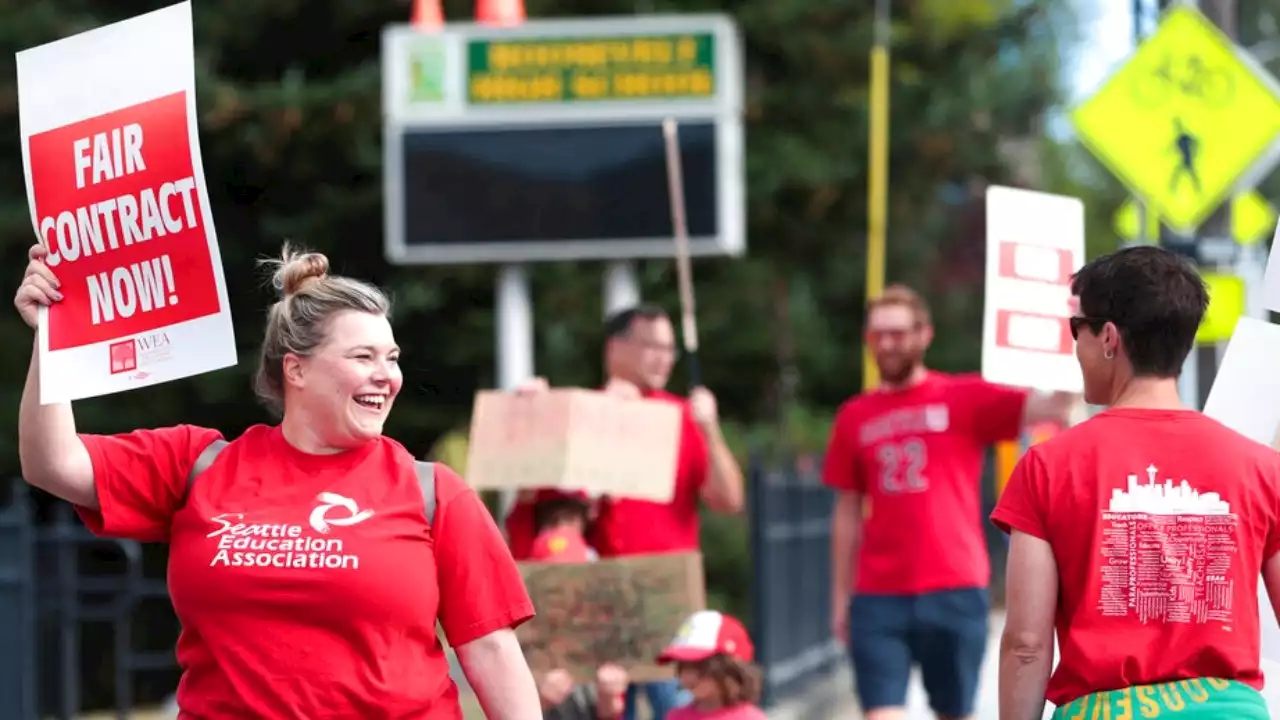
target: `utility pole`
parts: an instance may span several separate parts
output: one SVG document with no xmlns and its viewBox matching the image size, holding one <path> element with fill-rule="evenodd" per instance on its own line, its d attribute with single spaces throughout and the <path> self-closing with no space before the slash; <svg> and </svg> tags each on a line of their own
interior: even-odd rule
<svg viewBox="0 0 1280 720">
<path fill-rule="evenodd" d="M 873 45 L 870 54 L 869 158 L 865 293 L 868 305 L 882 294 L 885 282 L 888 185 L 891 14 L 889 0 L 875 0 Z M 870 390 L 876 388 L 880 381 L 879 374 L 870 345 L 863 345 L 863 389 Z"/>
</svg>

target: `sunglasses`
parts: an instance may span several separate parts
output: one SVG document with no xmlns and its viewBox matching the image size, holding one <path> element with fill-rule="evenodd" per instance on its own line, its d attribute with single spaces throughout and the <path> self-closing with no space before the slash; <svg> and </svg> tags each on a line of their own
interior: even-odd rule
<svg viewBox="0 0 1280 720">
<path fill-rule="evenodd" d="M 1087 327 L 1095 334 L 1101 331 L 1102 327 L 1109 321 L 1105 319 L 1083 316 L 1073 316 L 1069 318 L 1069 324 L 1070 330 L 1073 340 L 1078 340 L 1079 333 L 1082 328 Z"/>
<path fill-rule="evenodd" d="M 916 323 L 904 328 L 881 328 L 877 329 L 873 328 L 865 330 L 867 335 L 874 338 L 879 337 L 884 337 L 901 339 L 906 337 L 909 334 L 919 330 L 923 327 L 921 323 Z"/>
</svg>

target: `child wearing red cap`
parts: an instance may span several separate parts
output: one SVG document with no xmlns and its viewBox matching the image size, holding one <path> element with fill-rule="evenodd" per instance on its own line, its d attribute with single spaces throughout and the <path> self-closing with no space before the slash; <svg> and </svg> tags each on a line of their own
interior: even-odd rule
<svg viewBox="0 0 1280 720">
<path fill-rule="evenodd" d="M 690 705 L 672 710 L 666 720 L 765 720 L 767 716 L 757 707 L 762 687 L 761 673 L 753 663 L 754 647 L 747 631 L 737 619 L 719 612 L 707 610 L 694 613 L 683 624 L 670 644 L 656 659 L 659 664 L 676 663 L 679 682 L 693 696 Z"/>
</svg>

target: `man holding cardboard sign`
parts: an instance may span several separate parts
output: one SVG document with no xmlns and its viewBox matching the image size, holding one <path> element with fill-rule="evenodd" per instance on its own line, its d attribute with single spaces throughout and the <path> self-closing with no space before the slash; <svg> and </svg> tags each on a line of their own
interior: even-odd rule
<svg viewBox="0 0 1280 720">
<path fill-rule="evenodd" d="M 743 507 L 743 475 L 720 430 L 715 396 L 703 386 L 692 389 L 688 400 L 664 391 L 676 358 L 676 337 L 672 323 L 661 307 L 643 305 L 614 313 L 605 323 L 605 393 L 622 398 L 654 400 L 678 406 L 681 416 L 673 500 L 663 503 L 625 497 L 603 498 L 591 539 L 602 557 L 621 557 L 648 554 L 686 552 L 699 550 L 699 506 L 702 501 L 717 512 L 736 513 Z M 508 518 L 507 527 L 513 553 L 520 558 L 532 531 L 532 507 L 520 502 Z M 675 704 L 679 688 L 673 679 L 644 685 L 651 705 L 659 719 Z M 537 378 L 516 391 L 522 394 L 535 394 L 548 390 L 546 379 Z M 628 694 L 628 712 L 634 712 L 635 687 Z"/>
<path fill-rule="evenodd" d="M 717 512 L 734 513 L 741 510 L 743 502 L 742 473 L 720 430 L 715 396 L 705 388 L 694 388 L 687 400 L 664 391 L 676 358 L 675 332 L 670 320 L 661 309 L 645 305 L 618 312 L 605 322 L 605 360 L 607 380 L 602 392 L 620 398 L 656 400 L 677 405 L 682 410 L 673 499 L 667 504 L 627 498 L 606 498 L 602 503 L 593 539 L 602 557 L 695 550 L 699 547 L 698 507 L 700 499 Z M 527 508 L 518 506 L 507 522 L 514 551 L 528 532 L 528 518 L 522 517 Z M 517 394 L 535 394 L 548 390 L 546 379 L 536 378 L 517 389 Z"/>
</svg>

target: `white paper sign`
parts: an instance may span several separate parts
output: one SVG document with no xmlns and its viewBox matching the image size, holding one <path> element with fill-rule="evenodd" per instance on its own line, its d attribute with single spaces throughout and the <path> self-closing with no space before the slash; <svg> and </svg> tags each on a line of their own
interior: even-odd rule
<svg viewBox="0 0 1280 720">
<path fill-rule="evenodd" d="M 1263 287 L 1263 301 L 1266 309 L 1273 312 L 1280 312 L 1280 224 L 1278 224 L 1269 253 L 1267 265 L 1265 271 Z"/>
<path fill-rule="evenodd" d="M 1275 371 L 1276 358 L 1280 356 L 1280 327 L 1254 318 L 1240 317 L 1219 367 L 1204 409 L 1205 414 L 1253 440 L 1280 449 L 1280 374 Z M 1280 662 L 1280 627 L 1260 577 L 1258 598 L 1262 633 L 1263 656 L 1274 662 Z"/>
<path fill-rule="evenodd" d="M 22 153 L 33 229 L 50 251 L 46 263 L 59 279 L 64 299 L 41 313 L 38 331 L 42 403 L 61 402 L 148 386 L 236 364 L 236 352 L 226 286 L 205 182 L 197 133 L 191 5 L 187 2 L 16 53 Z"/>
<path fill-rule="evenodd" d="M 1277 370 L 1277 360 L 1280 356 L 1280 327 L 1256 318 L 1240 317 L 1216 373 L 1214 382 L 1205 404 L 1204 413 L 1249 438 L 1269 446 L 1275 446 L 1280 425 L 1280 374 Z"/>
<path fill-rule="evenodd" d="M 987 381 L 1048 391 L 1083 392 L 1083 384 L 1068 323 L 1071 275 L 1084 263 L 1084 205 L 1079 199 L 1008 187 L 991 186 L 986 195 L 987 251 L 982 364 L 982 375 Z"/>
</svg>

